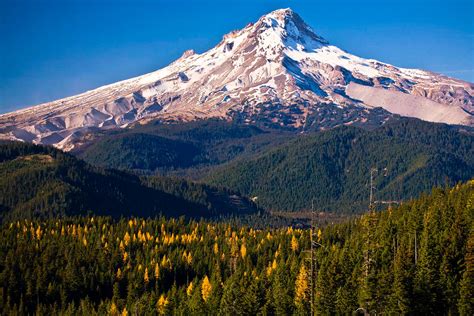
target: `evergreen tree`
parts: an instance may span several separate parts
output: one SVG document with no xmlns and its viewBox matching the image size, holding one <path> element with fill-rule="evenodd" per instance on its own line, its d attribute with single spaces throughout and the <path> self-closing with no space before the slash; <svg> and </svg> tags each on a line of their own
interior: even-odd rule
<svg viewBox="0 0 474 316">
<path fill-rule="evenodd" d="M 391 313 L 402 314 L 408 314 L 412 309 L 411 297 L 413 296 L 413 292 L 411 281 L 413 277 L 410 272 L 412 268 L 410 262 L 407 258 L 410 258 L 404 243 L 397 251 L 393 265 L 394 281 L 392 290 L 392 294 L 390 298 L 390 305 L 389 310 Z"/>
<path fill-rule="evenodd" d="M 243 305 L 241 289 L 239 279 L 240 281 L 240 276 L 236 273 L 226 281 L 224 285 L 224 290 L 221 301 L 219 310 L 222 315 L 239 315 L 242 311 L 242 303 Z"/>
<path fill-rule="evenodd" d="M 467 247 L 464 262 L 464 271 L 460 285 L 460 298 L 458 304 L 459 313 L 462 315 L 474 315 L 474 230 L 472 227 L 467 243 Z"/>
</svg>

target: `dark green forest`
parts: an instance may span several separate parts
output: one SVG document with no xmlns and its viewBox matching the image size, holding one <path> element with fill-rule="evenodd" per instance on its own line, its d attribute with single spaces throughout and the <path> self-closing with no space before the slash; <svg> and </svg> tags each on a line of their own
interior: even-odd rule
<svg viewBox="0 0 474 316">
<path fill-rule="evenodd" d="M 422 122 L 406 121 L 371 131 L 350 127 L 343 127 L 311 135 L 304 136 L 251 158 L 228 163 L 211 171 L 204 179 L 208 183 L 225 186 L 250 197 L 257 197 L 258 204 L 268 209 L 293 211 L 310 208 L 313 200 L 317 209 L 335 212 L 358 212 L 367 208 L 368 171 L 375 166 L 380 170 L 375 179 L 375 183 L 378 189 L 377 198 L 381 200 L 399 201 L 418 196 L 421 192 L 429 192 L 433 186 L 452 185 L 459 181 L 466 181 L 474 176 L 474 137 L 449 130 L 444 126 L 433 126 Z"/>
<path fill-rule="evenodd" d="M 298 211 L 311 209 L 311 200 L 315 197 L 315 207 L 320 210 L 343 213 L 360 212 L 367 208 L 368 172 L 372 167 L 387 168 L 387 172 L 380 172 L 376 179 L 379 199 L 399 201 L 419 196 L 422 192 L 429 192 L 434 186 L 455 184 L 459 181 L 466 181 L 474 176 L 474 137 L 471 133 L 449 125 L 429 123 L 414 119 L 401 119 L 387 123 L 382 127 L 370 130 L 355 127 L 343 126 L 326 131 L 302 134 L 213 120 L 174 125 L 150 124 L 104 135 L 89 147 L 78 150 L 76 154 L 91 164 L 122 169 L 132 169 L 139 174 L 157 174 L 177 176 L 223 188 L 229 188 L 249 198 L 257 198 L 256 203 L 266 209 L 277 211 Z"/>
<path fill-rule="evenodd" d="M 0 233 L 0 308 L 3 314 L 73 315 L 77 314 L 100 315 L 108 314 L 213 315 L 308 315 L 311 304 L 310 261 L 308 251 L 310 230 L 293 228 L 257 229 L 246 225 L 159 217 L 154 219 L 131 218 L 116 220 L 109 217 L 89 216 L 41 220 L 19 220 L 3 223 Z M 473 315 L 474 308 L 474 180 L 451 188 L 435 189 L 430 194 L 381 212 L 370 212 L 343 223 L 314 229 L 314 237 L 318 244 L 315 254 L 314 307 L 318 314 L 349 314 L 362 307 L 372 314 Z"/>
<path fill-rule="evenodd" d="M 162 173 L 168 173 L 178 170 L 187 170 L 186 175 L 201 167 L 217 165 L 231 160 L 237 157 L 246 156 L 296 137 L 295 133 L 284 132 L 275 130 L 266 130 L 250 125 L 240 125 L 220 120 L 207 120 L 176 124 L 165 124 L 158 122 L 112 132 L 100 136 L 90 145 L 76 149 L 74 153 L 79 157 L 92 164 L 111 168 L 133 170 L 142 173 L 152 173 L 158 171 Z"/>
<path fill-rule="evenodd" d="M 235 214 L 252 213 L 257 211 L 256 206 L 250 201 L 228 190 L 189 182 L 185 180 L 155 176 L 138 176 L 122 171 L 91 166 L 73 156 L 50 147 L 14 142 L 5 142 L 0 144 L 0 218 L 29 218 L 33 217 L 46 218 L 61 216 L 85 215 L 89 213 L 116 217 L 133 215 L 138 216 L 156 216 L 160 214 L 171 216 L 185 215 L 198 218 L 202 216 L 208 217 Z"/>
</svg>

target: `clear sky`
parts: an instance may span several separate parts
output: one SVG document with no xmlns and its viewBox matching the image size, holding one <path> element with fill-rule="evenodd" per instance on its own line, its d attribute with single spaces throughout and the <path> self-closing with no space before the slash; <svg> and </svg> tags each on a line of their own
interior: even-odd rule
<svg viewBox="0 0 474 316">
<path fill-rule="evenodd" d="M 339 47 L 362 57 L 372 58 L 399 66 L 426 69 L 474 82 L 474 0 L 400 0 L 394 1 L 352 0 L 326 1 L 310 0 L 306 1 L 290 0 L 187 1 L 99 0 L 0 0 L 0 113 L 72 95 L 104 85 L 159 69 L 180 56 L 185 49 L 192 49 L 202 52 L 216 45 L 224 34 L 243 27 L 249 22 L 255 21 L 262 15 L 275 9 L 290 7 L 295 11 L 320 35 Z"/>
</svg>

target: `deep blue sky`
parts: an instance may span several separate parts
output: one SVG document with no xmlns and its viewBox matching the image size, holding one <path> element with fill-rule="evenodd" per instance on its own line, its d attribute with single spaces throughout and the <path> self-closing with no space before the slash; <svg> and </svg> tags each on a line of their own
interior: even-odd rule
<svg viewBox="0 0 474 316">
<path fill-rule="evenodd" d="M 307 1 L 288 0 L 188 1 L 152 1 L 58 0 L 54 1 L 38 0 L 0 0 L 0 113 L 82 92 L 109 83 L 139 75 L 161 68 L 180 56 L 184 50 L 192 48 L 201 53 L 219 42 L 223 34 L 243 27 L 249 22 L 257 20 L 261 15 L 278 8 L 290 7 L 321 35 L 337 46 L 362 57 L 373 58 L 399 66 L 427 69 L 474 82 L 474 0 L 425 0 L 371 1 L 367 0 Z"/>
</svg>

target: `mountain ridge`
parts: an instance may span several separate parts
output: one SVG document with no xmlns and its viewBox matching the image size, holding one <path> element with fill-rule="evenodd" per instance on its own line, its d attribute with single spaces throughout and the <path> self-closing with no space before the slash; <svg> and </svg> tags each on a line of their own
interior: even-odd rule
<svg viewBox="0 0 474 316">
<path fill-rule="evenodd" d="M 376 129 L 366 129 L 349 126 L 342 126 L 323 131 L 300 134 L 289 131 L 258 128 L 250 124 L 242 125 L 217 120 L 161 125 L 148 125 L 101 135 L 93 144 L 73 153 L 93 165 L 124 170 L 133 170 L 138 173 L 172 175 L 231 189 L 249 198 L 257 197 L 257 204 L 268 210 L 279 211 L 300 211 L 310 209 L 312 198 L 317 209 L 334 212 L 363 211 L 367 206 L 367 191 L 368 171 L 375 166 L 390 171 L 386 177 L 381 176 L 376 179 L 379 198 L 385 200 L 405 200 L 427 191 L 432 187 L 469 179 L 474 175 L 474 131 L 443 124 L 436 124 L 405 118 L 391 121 Z M 185 158 L 182 153 L 186 148 L 193 148 Z"/>
<path fill-rule="evenodd" d="M 114 217 L 133 216 L 154 217 L 160 214 L 177 217 L 182 215 L 195 218 L 245 214 L 259 211 L 252 202 L 230 191 L 175 178 L 140 176 L 117 170 L 94 167 L 71 155 L 48 146 L 41 146 L 17 142 L 0 142 L 0 222 L 4 219 L 32 217 L 45 218 L 82 215 L 86 215 L 90 212 Z"/>
</svg>

